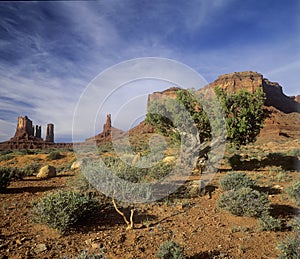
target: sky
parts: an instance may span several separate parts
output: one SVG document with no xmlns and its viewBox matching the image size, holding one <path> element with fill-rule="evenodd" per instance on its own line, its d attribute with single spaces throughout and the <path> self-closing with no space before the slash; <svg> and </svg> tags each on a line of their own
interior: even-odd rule
<svg viewBox="0 0 300 259">
<path fill-rule="evenodd" d="M 208 82 L 215 81 L 220 74 L 249 70 L 259 72 L 271 81 L 280 82 L 286 95 L 300 95 L 299 85 L 300 57 L 300 1 L 294 0 L 283 1 L 279 0 L 249 1 L 251 0 L 176 0 L 172 1 L 160 0 L 109 0 L 105 1 L 0 2 L 0 141 L 9 140 L 14 134 L 18 116 L 28 116 L 35 124 L 42 125 L 42 134 L 44 138 L 46 123 L 55 124 L 55 142 L 72 142 L 73 119 L 81 97 L 97 76 L 118 63 L 145 57 L 158 57 L 174 60 L 189 67 L 198 73 Z M 107 113 L 111 113 L 114 126 L 125 129 L 138 117 L 128 119 L 131 111 L 139 109 L 145 111 L 147 94 L 167 88 L 170 83 L 165 81 L 147 80 L 121 85 L 107 106 L 102 105 L 95 120 L 95 132 L 100 133 Z M 75 139 L 79 141 L 92 136 L 89 129 L 84 128 Z M 139 106 L 125 105 L 131 100 L 141 99 Z M 126 106 L 130 107 L 127 113 L 123 109 L 121 117 L 117 111 Z"/>
</svg>

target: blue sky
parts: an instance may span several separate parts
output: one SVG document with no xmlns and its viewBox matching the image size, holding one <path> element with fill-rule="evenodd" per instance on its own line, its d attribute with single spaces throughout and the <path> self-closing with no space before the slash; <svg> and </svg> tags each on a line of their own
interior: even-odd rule
<svg viewBox="0 0 300 259">
<path fill-rule="evenodd" d="M 248 0 L 207 0 L 172 1 L 156 0 L 152 1 L 138 0 L 106 0 L 108 1 L 70 2 L 0 2 L 0 142 L 9 139 L 14 133 L 18 115 L 28 115 L 34 123 L 43 125 L 43 136 L 45 132 L 45 125 L 50 122 L 55 124 L 56 141 L 71 141 L 73 115 L 77 103 L 90 81 L 107 68 L 125 60 L 143 57 L 162 57 L 176 60 L 190 66 L 211 83 L 219 75 L 232 72 L 250 70 L 259 72 L 272 81 L 278 81 L 284 88 L 284 92 L 288 95 L 300 94 L 298 85 L 300 66 L 300 2 L 296 0 L 281 1 L 277 0 L 252 1 Z M 146 86 L 148 93 L 165 88 L 165 83 L 151 84 L 147 81 Z M 96 121 L 100 131 L 105 118 Z M 126 118 L 122 116 L 124 121 L 115 122 L 121 129 Z M 90 137 L 88 132 L 83 132 L 81 138 Z M 114 118 L 114 112 L 107 110 L 103 114 L 111 112 Z"/>
</svg>

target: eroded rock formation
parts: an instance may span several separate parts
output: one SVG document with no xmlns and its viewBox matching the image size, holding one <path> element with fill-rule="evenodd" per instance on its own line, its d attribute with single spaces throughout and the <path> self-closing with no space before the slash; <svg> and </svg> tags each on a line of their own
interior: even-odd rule
<svg viewBox="0 0 300 259">
<path fill-rule="evenodd" d="M 112 126 L 111 119 L 111 114 L 108 114 L 106 117 L 106 121 L 104 125 L 103 126 L 103 131 L 95 136 L 90 138 L 86 139 L 87 142 L 91 141 L 102 142 L 111 141 L 112 136 L 117 137 L 118 137 L 124 133 L 123 131 Z"/>
<path fill-rule="evenodd" d="M 294 99 L 287 96 L 283 93 L 282 88 L 277 82 L 272 82 L 265 78 L 260 73 L 249 71 L 244 72 L 238 72 L 222 75 L 218 77 L 219 78 L 207 86 L 213 88 L 217 86 L 229 92 L 235 93 L 242 89 L 252 93 L 256 91 L 260 87 L 262 87 L 266 97 L 265 105 L 274 107 L 280 111 L 285 113 L 300 112 L 300 103 L 296 101 L 296 98 Z"/>
<path fill-rule="evenodd" d="M 45 141 L 50 143 L 54 143 L 54 125 L 52 124 L 47 124 L 46 138 Z"/>
<path fill-rule="evenodd" d="M 31 120 L 26 116 L 23 117 L 19 116 L 17 124 L 16 131 L 14 135 L 10 140 L 0 143 L 0 150 L 29 149 L 55 148 L 71 148 L 73 144 L 71 143 L 54 143 L 54 124 L 48 124 L 47 127 L 45 142 L 42 137 L 42 133 L 41 126 L 39 125 L 34 126 Z"/>
</svg>

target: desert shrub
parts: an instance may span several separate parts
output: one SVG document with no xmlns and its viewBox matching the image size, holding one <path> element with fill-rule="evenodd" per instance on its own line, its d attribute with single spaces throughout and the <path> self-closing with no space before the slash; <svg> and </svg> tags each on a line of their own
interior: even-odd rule
<svg viewBox="0 0 300 259">
<path fill-rule="evenodd" d="M 231 190 L 223 193 L 220 197 L 218 201 L 218 206 L 221 208 L 226 210 L 235 215 L 240 216 L 260 217 L 264 213 L 268 213 L 270 208 L 270 204 L 267 195 L 259 192 L 248 187 L 242 187 L 241 189 L 235 190 Z"/>
<path fill-rule="evenodd" d="M 259 221 L 260 227 L 262 231 L 280 231 L 282 228 L 282 221 L 273 217 L 267 213 L 265 213 L 260 217 Z"/>
<path fill-rule="evenodd" d="M 299 182 L 295 182 L 291 185 L 286 188 L 286 192 L 291 199 L 294 200 L 297 205 L 300 205 L 300 182 L 298 181 Z"/>
<path fill-rule="evenodd" d="M 69 171 L 72 165 L 72 163 L 70 163 L 62 165 L 57 168 L 57 173 L 60 173 Z"/>
<path fill-rule="evenodd" d="M 170 241 L 163 243 L 160 247 L 158 251 L 157 256 L 160 259 L 182 259 L 186 258 L 184 254 L 184 249 L 178 244 L 173 241 Z"/>
<path fill-rule="evenodd" d="M 60 192 L 51 193 L 47 195 L 39 200 L 33 203 L 33 212 L 37 221 L 46 224 L 64 234 L 68 229 L 76 224 L 80 220 L 89 216 L 94 212 L 99 209 L 99 202 L 94 198 L 86 194 L 73 191 L 58 191 Z"/>
<path fill-rule="evenodd" d="M 16 168 L 14 168 L 0 167 L 0 192 L 4 190 L 9 184 L 12 180 L 17 179 L 21 179 L 22 177 L 22 172 L 21 172 Z"/>
<path fill-rule="evenodd" d="M 284 240 L 277 246 L 281 253 L 281 254 L 279 257 L 279 259 L 299 259 L 300 251 L 300 238 L 299 234 L 297 235 L 293 235 L 288 237 Z"/>
<path fill-rule="evenodd" d="M 300 217 L 296 217 L 294 218 L 289 222 L 288 226 L 290 226 L 294 232 L 295 232 L 300 234 Z"/>
<path fill-rule="evenodd" d="M 9 185 L 10 179 L 10 175 L 11 171 L 10 168 L 6 168 L 2 167 L 1 169 L 0 167 L 0 191 L 2 191 Z"/>
<path fill-rule="evenodd" d="M 36 162 L 33 162 L 27 166 L 22 169 L 21 170 L 24 176 L 29 176 L 37 174 L 40 168 L 41 168 L 41 164 L 40 163 L 35 161 Z"/>
<path fill-rule="evenodd" d="M 227 174 L 220 180 L 220 184 L 223 190 L 227 191 L 230 190 L 237 190 L 243 187 L 249 187 L 251 188 L 255 186 L 256 185 L 256 181 L 253 180 L 248 176 L 244 173 L 240 172 L 232 172 Z"/>
<path fill-rule="evenodd" d="M 48 156 L 48 159 L 51 160 L 56 160 L 61 158 L 62 156 L 60 152 L 58 151 L 51 151 Z"/>
<path fill-rule="evenodd" d="M 14 158 L 14 155 L 9 153 L 5 154 L 2 155 L 1 153 L 0 158 L 0 163 L 2 161 L 6 161 L 10 160 Z"/>
</svg>

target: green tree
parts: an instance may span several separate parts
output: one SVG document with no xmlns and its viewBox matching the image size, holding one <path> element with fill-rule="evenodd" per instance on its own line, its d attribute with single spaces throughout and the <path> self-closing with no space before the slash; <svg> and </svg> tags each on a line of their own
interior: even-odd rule
<svg viewBox="0 0 300 259">
<path fill-rule="evenodd" d="M 227 139 L 231 142 L 236 146 L 244 145 L 255 141 L 258 134 L 263 125 L 264 118 L 265 118 L 263 109 L 262 107 L 265 99 L 265 95 L 261 87 L 257 89 L 254 93 L 252 93 L 242 90 L 236 93 L 228 93 L 223 89 L 216 87 L 215 92 L 220 102 L 224 112 L 225 116 L 226 125 L 227 133 Z"/>
<path fill-rule="evenodd" d="M 228 93 L 222 89 L 217 87 L 214 90 L 217 98 L 211 96 L 207 97 L 202 93 L 196 93 L 192 90 L 181 90 L 177 91 L 177 95 L 175 100 L 168 99 L 161 101 L 154 101 L 149 104 L 146 121 L 157 128 L 159 132 L 172 137 L 176 140 L 180 140 L 182 129 L 188 129 L 192 123 L 198 129 L 199 137 L 201 143 L 210 140 L 213 133 L 212 129 L 216 129 L 215 132 L 222 128 L 222 123 L 226 124 L 227 140 L 232 143 L 237 147 L 254 141 L 259 133 L 264 121 L 264 112 L 262 107 L 265 99 L 265 95 L 262 90 L 262 88 L 258 88 L 256 92 L 252 93 L 242 90 L 236 93 Z M 216 114 L 221 114 L 222 111 L 225 121 L 220 119 L 214 120 L 212 117 Z"/>
</svg>

